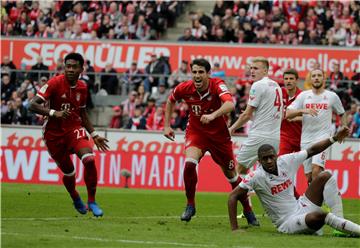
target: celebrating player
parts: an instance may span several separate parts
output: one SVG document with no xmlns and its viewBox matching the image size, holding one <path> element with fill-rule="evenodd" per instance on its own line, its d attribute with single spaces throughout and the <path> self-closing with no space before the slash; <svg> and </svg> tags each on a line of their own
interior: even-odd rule
<svg viewBox="0 0 360 248">
<path fill-rule="evenodd" d="M 291 118 L 303 115 L 301 141 L 301 149 L 306 149 L 314 143 L 325 138 L 330 138 L 332 130 L 331 128 L 333 109 L 338 115 L 342 116 L 341 121 L 341 126 L 346 126 L 346 117 L 343 112 L 345 112 L 340 99 L 336 93 L 326 90 L 323 88 L 325 81 L 324 72 L 319 69 L 314 69 L 310 74 L 312 86 L 311 90 L 301 92 L 292 104 L 287 109 L 286 114 L 286 118 Z M 305 161 L 304 166 L 304 170 L 309 183 L 324 169 L 328 151 L 326 150 L 321 153 L 316 155 L 308 160 Z"/>
<path fill-rule="evenodd" d="M 49 153 L 63 173 L 63 182 L 73 201 L 75 209 L 82 214 L 87 214 L 87 208 L 81 199 L 79 194 L 75 188 L 75 169 L 69 154 L 75 153 L 81 160 L 84 166 L 84 179 L 86 184 L 88 195 L 88 207 L 95 217 L 103 216 L 103 210 L 95 203 L 95 198 L 97 183 L 97 173 L 92 145 L 86 131 L 89 132 L 99 150 L 104 151 L 108 150 L 107 140 L 96 133 L 89 119 L 85 108 L 87 95 L 87 85 L 78 79 L 83 70 L 84 60 L 81 54 L 75 53 L 70 53 L 65 58 L 65 73 L 61 75 L 53 77 L 41 88 L 30 104 L 30 110 L 38 114 L 48 116 L 44 126 L 44 132 L 43 137 Z M 48 107 L 42 106 L 45 101 L 49 105 Z"/>
<path fill-rule="evenodd" d="M 293 185 L 298 168 L 304 160 L 311 157 L 316 154 L 320 153 L 337 141 L 341 143 L 346 136 L 350 133 L 347 127 L 339 130 L 333 137 L 325 139 L 300 152 L 287 154 L 277 157 L 274 147 L 267 144 L 261 146 L 258 151 L 260 165 L 253 173 L 249 173 L 236 189 L 231 192 L 228 202 L 228 207 L 231 229 L 238 230 L 237 215 L 237 199 L 247 194 L 248 190 L 253 189 L 257 194 L 264 208 L 279 232 L 291 234 L 300 233 L 314 233 L 318 230 L 325 224 L 329 225 L 339 231 L 353 235 L 360 236 L 360 226 L 350 221 L 343 218 L 343 211 L 342 202 L 335 178 L 327 171 L 321 172 L 311 183 L 303 196 L 296 200 L 294 196 Z M 323 201 L 332 209 L 332 213 L 326 213 L 322 211 L 321 206 Z"/>
<path fill-rule="evenodd" d="M 209 151 L 213 159 L 221 168 L 224 174 L 233 188 L 242 180 L 235 171 L 235 161 L 233 152 L 231 138 L 226 123 L 226 114 L 231 112 L 234 108 L 231 95 L 223 80 L 215 78 L 210 78 L 210 73 L 211 67 L 208 61 L 204 59 L 195 59 L 191 65 L 192 80 L 187 81 L 180 84 L 175 88 L 167 100 L 165 116 L 164 136 L 174 141 L 175 136 L 174 131 L 170 126 L 171 115 L 175 107 L 176 101 L 184 100 L 188 105 L 190 110 L 190 116 L 185 137 L 185 147 L 186 157 L 184 171 L 184 181 L 187 200 L 187 205 L 185 211 L 181 216 L 181 221 L 190 221 L 195 214 L 195 195 L 197 180 L 197 176 L 196 167 L 206 151 Z M 249 223 L 253 223 L 255 218 L 246 196 L 240 200 L 244 209 L 244 213 Z"/>
</svg>

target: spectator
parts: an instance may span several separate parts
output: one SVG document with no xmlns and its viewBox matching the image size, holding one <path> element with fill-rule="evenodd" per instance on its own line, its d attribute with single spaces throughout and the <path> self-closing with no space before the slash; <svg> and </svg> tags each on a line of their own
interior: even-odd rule
<svg viewBox="0 0 360 248">
<path fill-rule="evenodd" d="M 199 9 L 197 12 L 197 16 L 199 20 L 199 22 L 207 28 L 207 30 L 211 30 L 212 22 L 211 18 L 204 13 L 203 10 Z"/>
<path fill-rule="evenodd" d="M 156 107 L 157 106 L 163 105 L 166 102 L 169 95 L 169 91 L 166 88 L 166 86 L 164 82 L 160 82 L 157 91 L 151 94 L 151 96 L 154 100 L 155 98 L 156 103 Z"/>
<path fill-rule="evenodd" d="M 188 61 L 184 60 L 182 60 L 182 61 L 179 69 L 173 71 L 168 80 L 169 87 L 172 88 L 176 87 L 179 83 L 186 81 L 190 79 L 191 79 L 191 73 L 189 72 L 189 68 Z"/>
<path fill-rule="evenodd" d="M 122 34 L 118 36 L 117 35 L 117 39 L 124 40 L 136 40 L 137 38 L 134 34 L 129 32 L 129 27 L 127 26 L 123 26 L 122 29 Z"/>
<path fill-rule="evenodd" d="M 158 60 L 156 54 L 152 54 L 150 63 L 146 66 L 145 71 L 148 76 L 147 77 L 144 81 L 144 86 L 146 91 L 148 92 L 152 92 L 152 88 L 154 87 L 156 88 L 159 84 L 160 81 L 166 82 L 163 75 L 167 75 L 169 74 L 169 70 L 168 66 L 163 58 L 159 58 Z"/>
<path fill-rule="evenodd" d="M 346 82 L 344 82 L 344 80 L 348 80 L 348 78 L 344 76 L 344 74 L 340 71 L 340 67 L 338 62 L 337 62 L 333 64 L 333 71 L 331 72 L 328 80 L 329 88 L 334 91 L 345 90 L 349 89 L 348 88 L 348 86 Z"/>
<path fill-rule="evenodd" d="M 143 80 L 143 76 L 144 72 L 141 70 L 137 68 L 137 63 L 133 61 L 129 69 L 127 70 L 126 71 L 121 79 L 122 84 L 123 84 L 126 91 L 127 92 L 134 90 L 137 91 L 138 88 L 140 84 L 141 84 Z"/>
<path fill-rule="evenodd" d="M 126 126 L 126 129 L 129 129 L 133 131 L 138 130 L 145 130 L 146 128 L 146 120 L 143 116 L 142 113 L 142 109 L 140 106 L 136 106 L 136 107 L 134 110 L 134 115 L 131 117 L 130 117 L 128 122 Z"/>
<path fill-rule="evenodd" d="M 206 26 L 202 25 L 199 21 L 200 20 L 195 19 L 192 23 L 192 27 L 191 32 L 193 37 L 194 36 L 197 41 L 207 41 L 208 39 Z"/>
<path fill-rule="evenodd" d="M 8 74 L 2 74 L 1 87 L 1 100 L 6 102 L 10 100 L 12 93 L 12 92 L 16 91 L 16 87 L 15 84 L 10 82 L 10 78 Z"/>
<path fill-rule="evenodd" d="M 16 70 L 17 69 L 14 63 L 10 60 L 9 56 L 4 56 L 1 65 L 1 75 L 7 74 L 10 75 L 10 82 L 15 85 L 16 83 L 16 72 L 12 70 Z"/>
<path fill-rule="evenodd" d="M 121 105 L 122 105 L 123 109 L 123 115 L 126 117 L 130 117 L 130 118 L 134 116 L 135 109 L 136 105 L 136 98 L 138 97 L 138 93 L 135 91 L 131 91 L 129 94 L 127 99 L 123 101 Z"/>
<path fill-rule="evenodd" d="M 154 113 L 156 109 L 155 103 L 155 99 L 153 98 L 149 98 L 147 102 L 147 105 L 143 113 L 143 115 L 146 119 Z"/>
<path fill-rule="evenodd" d="M 164 107 L 161 105 L 156 107 L 156 111 L 151 115 L 148 118 L 146 124 L 146 128 L 147 130 L 162 131 L 164 128 L 164 117 L 165 119 L 164 112 Z"/>
<path fill-rule="evenodd" d="M 214 65 L 211 71 L 211 77 L 217 77 L 223 79 L 225 79 L 225 71 L 222 69 L 221 68 L 219 63 L 214 63 Z"/>
<path fill-rule="evenodd" d="M 329 45 L 338 45 L 342 46 L 345 45 L 346 34 L 346 30 L 341 26 L 341 22 L 339 20 L 335 20 L 334 27 L 330 28 L 328 38 L 329 41 Z"/>
<path fill-rule="evenodd" d="M 357 107 L 357 111 L 354 115 L 353 120 L 354 125 L 353 123 L 353 133 L 352 137 L 356 138 L 360 138 L 360 106 Z"/>
<path fill-rule="evenodd" d="M 119 81 L 116 74 L 117 74 L 117 72 L 112 66 L 112 64 L 106 64 L 105 67 L 101 72 L 103 73 L 100 77 L 100 88 L 105 90 L 108 93 L 106 94 L 115 95 L 118 93 L 118 89 Z"/>
<path fill-rule="evenodd" d="M 179 41 L 195 41 L 198 39 L 194 38 L 196 37 L 192 35 L 192 31 L 191 28 L 185 28 L 184 31 L 183 36 L 179 37 L 178 40 Z"/>
<path fill-rule="evenodd" d="M 30 73 L 30 79 L 34 82 L 38 82 L 41 77 L 44 76 L 48 78 L 50 77 L 49 73 L 45 72 L 41 72 L 44 71 L 49 71 L 48 65 L 47 67 L 43 62 L 43 58 L 40 56 L 38 57 L 37 58 L 37 63 L 31 67 L 31 70 L 36 72 L 34 72 Z"/>
<path fill-rule="evenodd" d="M 137 23 L 135 26 L 135 35 L 138 39 L 143 40 L 150 40 L 151 35 L 150 32 L 150 26 L 146 23 L 145 16 L 143 15 L 139 15 L 138 18 Z"/>
<path fill-rule="evenodd" d="M 110 128 L 123 128 L 124 124 L 124 119 L 122 113 L 123 112 L 121 106 L 114 106 L 113 109 L 113 115 L 110 122 L 109 127 Z"/>
<path fill-rule="evenodd" d="M 178 131 L 182 131 L 182 120 L 180 115 L 180 111 L 177 109 L 175 109 L 171 116 L 170 125 L 173 130 Z"/>
<path fill-rule="evenodd" d="M 73 32 L 70 37 L 70 39 L 75 40 L 90 40 L 91 37 L 89 33 L 84 33 L 82 27 L 80 23 L 76 23 L 73 27 Z"/>
<path fill-rule="evenodd" d="M 137 101 L 137 103 L 143 106 L 147 104 L 150 94 L 149 92 L 146 92 L 144 87 L 143 84 L 140 84 L 137 90 L 138 94 Z"/>
</svg>

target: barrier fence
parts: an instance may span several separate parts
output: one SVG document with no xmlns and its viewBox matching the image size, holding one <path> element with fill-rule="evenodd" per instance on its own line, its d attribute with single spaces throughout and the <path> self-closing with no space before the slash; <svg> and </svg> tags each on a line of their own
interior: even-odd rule
<svg viewBox="0 0 360 248">
<path fill-rule="evenodd" d="M 98 171 L 98 187 L 125 187 L 125 178 L 120 174 L 123 169 L 130 171 L 129 187 L 147 189 L 183 190 L 183 184 L 182 175 L 185 157 L 184 152 L 184 133 L 178 133 L 175 142 L 168 141 L 161 133 L 151 132 L 141 132 L 121 131 L 113 129 L 104 129 L 98 131 L 100 135 L 106 136 L 109 141 L 110 151 L 105 153 L 95 151 Z M 62 175 L 55 163 L 50 157 L 42 140 L 41 133 L 41 128 L 37 127 L 2 125 L 1 154 L 1 182 L 56 184 L 62 184 Z M 330 154 L 326 166 L 333 174 L 337 180 L 339 188 L 344 198 L 360 199 L 360 141 L 356 139 L 347 139 L 343 144 L 336 143 L 330 149 Z M 201 161 L 198 168 L 198 175 L 199 179 L 197 187 L 199 191 L 216 192 L 229 192 L 231 189 L 220 169 L 207 154 Z M 79 184 L 84 185 L 83 176 L 83 165 L 74 155 L 73 159 L 77 173 L 76 179 Z M 305 177 L 301 166 L 297 178 L 297 187 L 300 192 L 304 192 L 307 186 Z M 237 136 L 233 138 L 235 152 L 237 152 L 246 136 Z"/>
</svg>

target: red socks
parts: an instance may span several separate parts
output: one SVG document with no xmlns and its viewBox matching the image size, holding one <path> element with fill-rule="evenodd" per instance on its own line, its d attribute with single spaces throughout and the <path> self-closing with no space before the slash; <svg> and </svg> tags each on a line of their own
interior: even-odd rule
<svg viewBox="0 0 360 248">
<path fill-rule="evenodd" d="M 197 180 L 198 180 L 197 177 L 196 167 L 197 163 L 195 163 L 195 159 L 194 161 L 187 161 L 185 162 L 185 166 L 183 174 L 185 187 L 187 200 L 187 204 L 190 205 L 195 206 L 195 195 Z"/>
<path fill-rule="evenodd" d="M 93 202 L 95 201 L 95 197 L 97 184 L 97 170 L 95 164 L 94 155 L 92 154 L 85 154 L 82 158 L 82 162 L 84 166 L 84 180 L 87 188 L 88 196 L 88 202 Z"/>
<path fill-rule="evenodd" d="M 65 175 L 64 174 L 62 179 L 63 183 L 70 195 L 73 200 L 77 199 L 79 196 L 79 195 L 75 188 L 76 183 L 75 174 L 75 170 L 74 173 L 70 173 L 69 175 L 71 176 Z"/>
</svg>

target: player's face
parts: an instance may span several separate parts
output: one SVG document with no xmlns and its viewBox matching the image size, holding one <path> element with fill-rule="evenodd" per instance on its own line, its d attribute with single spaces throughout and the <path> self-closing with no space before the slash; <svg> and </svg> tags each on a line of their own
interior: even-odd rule
<svg viewBox="0 0 360 248">
<path fill-rule="evenodd" d="M 262 62 L 256 62 L 251 64 L 250 69 L 251 78 L 253 81 L 257 81 L 260 80 L 267 75 L 268 72 L 265 66 Z"/>
<path fill-rule="evenodd" d="M 195 64 L 195 65 L 192 66 L 192 76 L 195 87 L 198 91 L 202 91 L 207 89 L 208 87 L 208 82 L 210 74 L 206 72 L 206 71 L 205 67 L 201 66 Z"/>
<path fill-rule="evenodd" d="M 288 91 L 290 91 L 296 88 L 297 83 L 297 79 L 296 79 L 295 75 L 291 74 L 286 74 L 283 76 L 284 84 L 285 86 Z"/>
<path fill-rule="evenodd" d="M 83 69 L 79 63 L 79 61 L 74 60 L 70 59 L 66 61 L 65 66 L 65 75 L 67 79 L 71 82 L 76 82 L 79 78 L 80 73 L 84 70 Z"/>
<path fill-rule="evenodd" d="M 316 89 L 320 89 L 323 85 L 324 78 L 323 73 L 321 70 L 313 70 L 311 73 L 311 79 L 312 87 Z"/>
<path fill-rule="evenodd" d="M 258 158 L 260 163 L 266 171 L 272 174 L 277 174 L 277 163 L 276 165 L 277 157 L 276 152 L 272 149 L 270 149 L 259 154 L 259 158 Z"/>
</svg>

